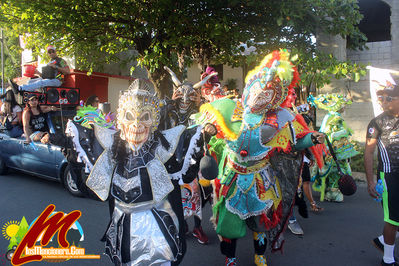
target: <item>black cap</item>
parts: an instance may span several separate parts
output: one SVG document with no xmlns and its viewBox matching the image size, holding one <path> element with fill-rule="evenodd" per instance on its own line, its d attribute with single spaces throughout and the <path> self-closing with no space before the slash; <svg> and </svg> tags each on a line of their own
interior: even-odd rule
<svg viewBox="0 0 399 266">
<path fill-rule="evenodd" d="M 399 96 L 399 86 L 391 84 L 382 89 L 377 91 L 377 95 L 381 95 L 385 94 L 389 96 L 395 97 Z"/>
<path fill-rule="evenodd" d="M 33 98 L 37 98 L 38 100 L 38 96 L 35 94 L 29 94 L 27 97 L 28 100 L 32 100 Z"/>
<path fill-rule="evenodd" d="M 381 95 L 385 94 L 392 97 L 396 97 L 399 96 L 399 75 L 391 73 L 390 75 L 392 79 L 391 81 L 386 80 L 385 85 L 386 83 L 385 87 L 379 90 L 376 91 L 377 95 Z"/>
</svg>

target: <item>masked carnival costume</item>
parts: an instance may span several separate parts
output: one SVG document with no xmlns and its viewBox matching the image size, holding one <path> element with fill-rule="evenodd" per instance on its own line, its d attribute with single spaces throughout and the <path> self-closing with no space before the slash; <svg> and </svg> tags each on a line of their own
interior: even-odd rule
<svg viewBox="0 0 399 266">
<path fill-rule="evenodd" d="M 342 117 L 342 113 L 346 105 L 352 104 L 352 101 L 343 95 L 335 94 L 323 94 L 316 97 L 310 96 L 309 99 L 310 103 L 319 108 L 328 111 L 328 112 L 323 119 L 319 132 L 325 133 L 332 145 L 337 157 L 342 172 L 347 175 L 351 175 L 350 158 L 357 155 L 358 153 L 350 142 L 350 137 L 353 131 L 347 125 Z M 321 169 L 313 169 L 314 171 L 312 179 L 314 179 L 313 190 L 321 192 L 320 201 L 329 200 L 327 201 L 343 202 L 343 194 L 339 191 L 338 184 L 340 177 L 336 164 L 331 155 L 325 155 L 325 166 Z"/>
<path fill-rule="evenodd" d="M 209 66 L 208 65 L 205 72 L 201 74 L 201 81 L 206 80 L 206 82 L 202 84 L 201 90 L 201 94 L 204 99 L 208 102 L 212 102 L 218 99 L 225 97 L 224 93 L 222 89 L 218 78 L 217 73 L 213 67 Z M 206 77 L 211 76 L 211 79 Z"/>
<path fill-rule="evenodd" d="M 106 253 L 115 265 L 167 265 L 179 263 L 185 253 L 185 240 L 181 233 L 182 229 L 183 215 L 180 192 L 179 179 L 190 183 L 198 171 L 199 161 L 203 154 L 202 146 L 203 140 L 200 126 L 189 129 L 182 125 L 163 131 L 158 130 L 160 119 L 159 100 L 155 94 L 153 84 L 143 79 L 136 79 L 127 90 L 120 95 L 117 117 L 117 132 L 104 128 L 95 126 L 95 133 L 102 146 L 104 151 L 95 163 L 86 182 L 87 187 L 93 191 L 101 200 L 112 200 L 111 220 L 104 238 L 106 247 Z"/>
<path fill-rule="evenodd" d="M 211 74 L 199 82 L 195 84 L 187 81 L 181 82 L 172 70 L 165 66 L 165 68 L 171 76 L 174 85 L 173 90 L 173 95 L 172 100 L 166 99 L 162 109 L 161 127 L 164 129 L 170 128 L 178 125 L 191 126 L 194 121 L 189 117 L 198 112 L 201 98 L 201 93 L 200 88 L 210 79 L 217 74 L 216 72 Z M 212 191 L 212 187 L 202 187 L 199 182 L 199 178 L 195 178 L 191 183 L 180 183 L 183 209 L 185 220 L 194 215 L 195 226 L 194 224 L 193 234 L 201 244 L 208 244 L 208 238 L 201 227 L 202 211 L 207 199 Z M 188 225 L 185 221 L 185 231 L 188 231 Z"/>
<path fill-rule="evenodd" d="M 216 203 L 213 209 L 216 226 L 216 232 L 222 237 L 221 251 L 226 257 L 226 265 L 236 265 L 235 255 L 236 239 L 246 236 L 246 227 L 253 231 L 255 250 L 255 265 L 266 265 L 264 254 L 268 242 L 270 248 L 280 249 L 283 241 L 282 233 L 290 215 L 297 187 L 302 160 L 302 155 L 296 151 L 312 146 L 311 134 L 301 116 L 293 114 L 290 110 L 279 106 L 285 104 L 286 97 L 294 92 L 294 87 L 299 78 L 296 68 L 289 60 L 289 53 L 283 49 L 272 53 L 265 57 L 259 66 L 248 74 L 241 102 L 225 98 L 201 106 L 197 121 L 201 123 L 212 123 L 217 127 L 218 131 L 216 138 L 223 139 L 225 144 L 224 149 L 219 149 L 218 159 L 219 167 L 219 174 L 215 182 Z M 310 148 L 315 154 L 316 158 L 320 159 L 319 153 L 314 146 Z M 322 162 L 318 160 L 320 167 Z"/>
</svg>

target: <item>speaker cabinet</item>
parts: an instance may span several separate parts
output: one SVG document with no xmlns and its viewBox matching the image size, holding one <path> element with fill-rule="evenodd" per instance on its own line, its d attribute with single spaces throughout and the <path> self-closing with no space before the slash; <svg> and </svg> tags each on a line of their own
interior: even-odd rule
<svg viewBox="0 0 399 266">
<path fill-rule="evenodd" d="M 43 93 L 39 92 L 35 92 L 23 91 L 23 105 L 27 102 L 29 97 L 34 94 L 38 97 L 40 105 L 52 105 L 75 106 L 79 105 L 80 99 L 80 91 L 78 88 L 56 87 L 45 87 Z"/>
<path fill-rule="evenodd" d="M 80 91 L 78 88 L 56 87 L 45 87 L 46 100 L 46 104 L 49 105 L 61 105 L 74 106 L 79 105 L 80 97 Z"/>
<path fill-rule="evenodd" d="M 34 92 L 24 91 L 23 94 L 23 104 L 26 104 L 28 102 L 28 98 L 33 95 L 36 95 L 38 99 L 40 105 L 45 105 L 46 103 L 46 94 L 44 93 L 38 92 Z"/>
</svg>

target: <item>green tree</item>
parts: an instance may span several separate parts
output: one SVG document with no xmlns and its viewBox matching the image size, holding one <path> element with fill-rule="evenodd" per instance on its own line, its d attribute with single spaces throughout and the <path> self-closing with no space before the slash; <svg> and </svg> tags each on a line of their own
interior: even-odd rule
<svg viewBox="0 0 399 266">
<path fill-rule="evenodd" d="M 16 32 L 4 30 L 3 32 L 4 44 L 4 51 L 3 49 L 4 57 L 4 67 L 5 87 L 6 85 L 6 79 L 13 78 L 20 75 L 21 71 L 21 52 L 22 50 L 19 45 L 19 36 Z M 0 74 L 0 80 L 2 75 Z M 1 68 L 0 72 L 1 73 Z"/>
<path fill-rule="evenodd" d="M 11 250 L 13 247 L 18 245 L 18 240 L 17 242 L 16 237 L 12 237 L 10 240 L 8 247 L 8 250 Z"/>
<path fill-rule="evenodd" d="M 344 37 L 349 36 L 351 41 L 350 46 L 354 48 L 363 48 L 365 39 L 356 26 L 361 18 L 356 0 L 270 0 L 266 1 L 252 0 L 241 1 L 237 0 L 218 1 L 214 0 L 148 0 L 144 1 L 122 0 L 93 1 L 89 0 L 44 0 L 40 1 L 22 0 L 3 0 L 0 9 L 0 22 L 3 27 L 19 33 L 30 33 L 29 43 L 37 54 L 43 46 L 53 43 L 64 53 L 75 55 L 78 67 L 95 70 L 98 65 L 117 59 L 119 53 L 126 50 L 135 49 L 138 53 L 129 58 L 123 58 L 127 63 L 134 59 L 147 68 L 151 78 L 164 93 L 169 88 L 165 81 L 170 79 L 163 69 L 164 64 L 171 67 L 177 72 L 181 72 L 193 60 L 199 61 L 203 66 L 211 60 L 221 63 L 236 66 L 252 62 L 257 56 L 247 57 L 243 55 L 244 46 L 255 46 L 258 57 L 280 47 L 297 50 L 300 55 L 315 53 L 315 45 L 311 39 L 319 31 L 331 34 L 338 34 Z"/>
<path fill-rule="evenodd" d="M 26 233 L 28 232 L 29 226 L 24 216 L 23 217 L 20 222 L 18 231 L 17 232 L 15 236 L 16 239 L 18 243 L 22 240 Z"/>
</svg>

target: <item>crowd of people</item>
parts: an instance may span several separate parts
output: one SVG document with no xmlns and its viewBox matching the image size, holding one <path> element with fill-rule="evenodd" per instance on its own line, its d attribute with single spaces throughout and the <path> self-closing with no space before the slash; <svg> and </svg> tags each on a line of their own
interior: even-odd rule
<svg viewBox="0 0 399 266">
<path fill-rule="evenodd" d="M 294 205 L 298 205 L 298 214 L 308 217 L 306 198 L 312 212 L 319 213 L 325 210 L 313 199 L 312 188 L 320 192 L 320 200 L 342 202 L 346 190 L 339 181 L 343 175 L 351 177 L 350 158 L 358 154 L 350 142 L 351 131 L 340 115 L 346 105 L 351 103 L 350 98 L 340 95 L 321 95 L 309 98 L 309 105 L 296 103 L 295 87 L 299 79 L 299 74 L 285 49 L 268 54 L 257 67 L 248 73 L 241 96 L 237 91 L 222 87 L 214 68 L 208 67 L 201 75 L 199 83 L 180 81 L 172 70 L 165 67 L 173 82 L 173 94 L 170 100 L 157 98 L 154 85 L 146 79 L 136 79 L 120 96 L 115 120 L 109 121 L 99 109 L 99 99 L 95 94 L 88 98 L 85 106 L 78 108 L 78 119 L 70 120 L 66 127 L 66 138 L 57 143 L 65 148 L 73 177 L 81 191 L 87 196 L 109 202 L 110 221 L 103 238 L 108 256 L 115 265 L 179 265 L 186 251 L 187 218 L 194 217 L 193 235 L 202 245 L 210 242 L 202 227 L 204 205 L 208 202 L 212 205 L 214 227 L 220 239 L 220 251 L 225 257 L 225 266 L 237 265 L 236 252 L 237 242 L 247 234 L 247 228 L 252 232 L 256 265 L 266 265 L 266 250 L 280 250 L 284 241 L 283 234 L 286 228 L 298 236 L 304 233 L 294 215 Z M 382 197 L 385 224 L 382 235 L 372 241 L 384 254 L 381 265 L 397 265 L 393 253 L 399 222 L 398 196 L 399 184 L 396 174 L 399 170 L 397 132 L 399 128 L 399 86 L 392 86 L 378 92 L 380 102 L 385 112 L 371 121 L 367 133 L 365 163 L 369 194 L 374 198 Z M 49 67 L 58 71 L 52 79 L 42 79 L 27 86 L 11 84 L 12 88 L 0 97 L 4 102 L 1 107 L 2 122 L 11 138 L 23 135 L 28 142 L 35 141 L 46 143 L 50 141 L 49 129 L 45 120 L 45 113 L 56 110 L 55 106 L 40 106 L 36 94 L 28 95 L 24 111 L 16 102 L 14 93 L 46 86 L 60 86 L 61 78 L 70 71 L 63 59 L 59 60 L 52 45 L 46 48 L 53 62 Z M 319 131 L 313 130 L 310 105 L 328 110 Z M 376 181 L 373 170 L 373 154 L 377 144 L 379 151 L 378 178 L 384 181 L 384 191 L 381 196 L 375 189 Z M 328 149 L 325 144 L 326 139 L 333 144 Z"/>
</svg>

